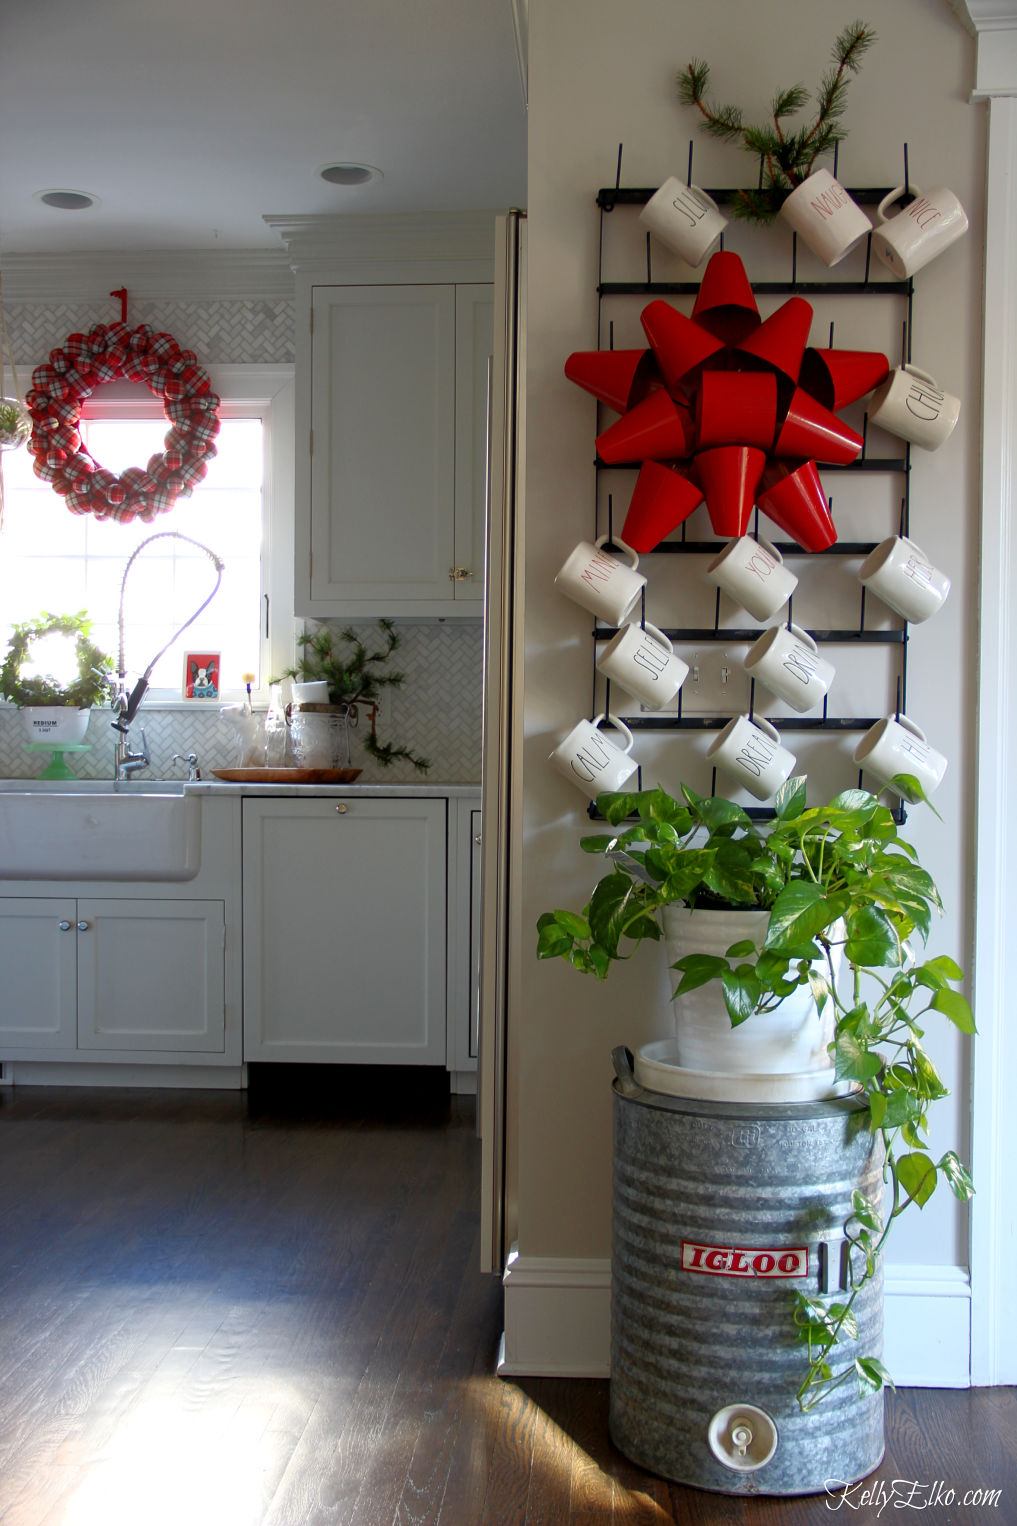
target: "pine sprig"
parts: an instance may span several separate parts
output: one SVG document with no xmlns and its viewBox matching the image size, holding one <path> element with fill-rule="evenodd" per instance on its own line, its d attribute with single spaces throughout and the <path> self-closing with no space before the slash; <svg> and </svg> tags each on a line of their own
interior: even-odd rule
<svg viewBox="0 0 1017 1526">
<path fill-rule="evenodd" d="M 839 33 L 832 51 L 832 66 L 824 73 L 816 93 L 814 121 L 789 134 L 783 125 L 811 102 L 811 92 L 801 83 L 777 90 L 771 102 L 771 124 L 745 125 L 741 108 L 728 104 L 717 104 L 709 100 L 710 68 L 704 60 L 693 58 L 677 76 L 677 96 L 682 105 L 693 106 L 702 114 L 702 130 L 721 141 L 737 141 L 760 162 L 760 185 L 754 190 L 740 192 L 731 207 L 736 216 L 767 223 L 775 217 L 787 195 L 809 176 L 817 160 L 847 136 L 842 124 L 850 75 L 858 73 L 861 59 L 876 40 L 875 31 L 863 21 L 854 21 Z"/>
</svg>

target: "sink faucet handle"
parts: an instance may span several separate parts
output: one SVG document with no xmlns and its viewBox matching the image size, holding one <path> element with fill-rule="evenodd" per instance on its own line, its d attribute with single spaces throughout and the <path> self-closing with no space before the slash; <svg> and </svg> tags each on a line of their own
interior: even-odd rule
<svg viewBox="0 0 1017 1526">
<path fill-rule="evenodd" d="M 192 752 L 186 755 L 174 754 L 172 760 L 173 762 L 182 761 L 186 761 L 189 769 L 188 776 L 188 782 L 193 782 L 200 781 L 201 776 L 196 753 Z"/>
</svg>

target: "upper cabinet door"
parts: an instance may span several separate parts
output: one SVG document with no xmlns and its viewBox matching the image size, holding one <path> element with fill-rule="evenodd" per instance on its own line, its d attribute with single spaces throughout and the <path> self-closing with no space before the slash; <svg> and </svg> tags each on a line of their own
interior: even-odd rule
<svg viewBox="0 0 1017 1526">
<path fill-rule="evenodd" d="M 480 614 L 485 578 L 486 537 L 490 494 L 491 369 L 493 361 L 493 290 L 490 284 L 456 286 L 456 422 L 455 541 L 456 574 L 453 589 L 456 602 L 471 601 Z"/>
<path fill-rule="evenodd" d="M 453 597 L 456 406 L 455 286 L 426 284 L 405 286 L 331 286 L 314 288 L 311 383 L 312 443 L 311 470 L 311 607 L 305 612 L 397 613 L 407 605 L 445 603 Z"/>
</svg>

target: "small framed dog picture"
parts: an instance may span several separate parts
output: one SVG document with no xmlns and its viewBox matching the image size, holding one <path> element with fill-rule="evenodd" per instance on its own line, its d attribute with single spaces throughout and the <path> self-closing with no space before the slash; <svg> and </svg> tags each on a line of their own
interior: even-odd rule
<svg viewBox="0 0 1017 1526">
<path fill-rule="evenodd" d="M 184 659 L 184 672 L 182 694 L 184 699 L 216 700 L 219 698 L 221 657 L 219 652 L 186 652 Z"/>
</svg>

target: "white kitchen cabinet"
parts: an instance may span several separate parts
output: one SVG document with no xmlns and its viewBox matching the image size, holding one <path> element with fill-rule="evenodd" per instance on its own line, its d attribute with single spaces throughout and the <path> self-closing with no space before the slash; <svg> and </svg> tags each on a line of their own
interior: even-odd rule
<svg viewBox="0 0 1017 1526">
<path fill-rule="evenodd" d="M 243 800 L 244 1056 L 247 1061 L 445 1065 L 446 1059 L 446 799 L 351 796 Z"/>
<path fill-rule="evenodd" d="M 149 1062 L 170 1054 L 176 1060 L 225 1052 L 225 904 L 218 900 L 7 896 L 0 898 L 0 966 L 5 971 L 0 1009 L 0 1059 L 142 1059 Z"/>
<path fill-rule="evenodd" d="M 480 950 L 480 897 L 481 809 L 469 799 L 459 799 L 454 804 L 450 818 L 449 857 L 450 867 L 449 922 L 449 991 L 448 1068 L 456 1078 L 456 1090 L 475 1091 L 479 1039 Z"/>
<path fill-rule="evenodd" d="M 351 285 L 314 284 L 311 288 L 310 386 L 307 391 L 309 464 L 298 471 L 296 613 L 317 618 L 456 616 L 481 614 L 487 498 L 489 359 L 492 347 L 493 302 L 490 284 L 422 283 L 411 284 Z"/>
</svg>

